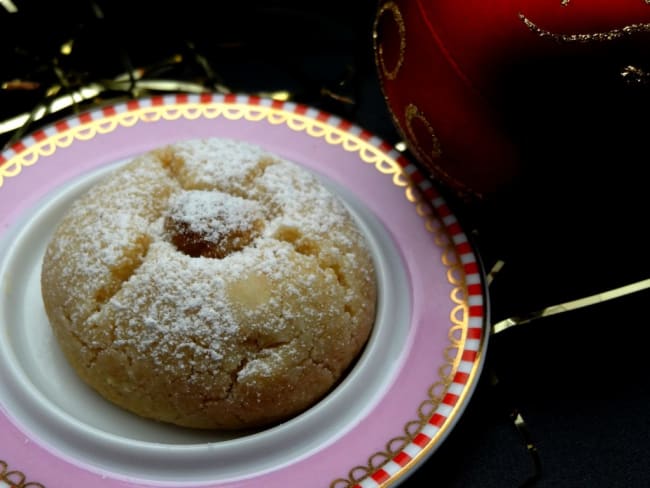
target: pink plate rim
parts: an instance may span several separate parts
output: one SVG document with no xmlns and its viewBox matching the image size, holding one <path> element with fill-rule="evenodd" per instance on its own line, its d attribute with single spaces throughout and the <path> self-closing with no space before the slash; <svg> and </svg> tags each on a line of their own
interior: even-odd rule
<svg viewBox="0 0 650 488">
<path fill-rule="evenodd" d="M 38 197 L 62 181 L 40 177 L 32 165 L 73 144 L 96 144 L 99 150 L 105 149 L 105 135 L 117 130 L 127 133 L 137 127 L 151 136 L 149 140 L 133 144 L 132 151 L 139 152 L 159 136 L 164 140 L 173 138 L 175 124 L 194 122 L 204 128 L 211 124 L 242 120 L 255 126 L 274 127 L 286 132 L 289 138 L 303 136 L 315 150 L 323 144 L 357 157 L 368 170 L 392 181 L 423 219 L 432 242 L 436 240 L 446 270 L 445 275 L 453 289 L 448 301 L 449 342 L 443 353 L 451 358 L 442 358 L 439 372 L 430 371 L 430 392 L 422 391 L 421 405 L 408 405 L 413 419 L 402 431 L 386 433 L 384 447 L 364 446 L 368 451 L 345 453 L 345 445 L 336 447 L 349 461 L 349 471 L 328 473 L 329 478 L 317 481 L 327 482 L 331 488 L 368 488 L 389 486 L 400 482 L 436 450 L 457 422 L 469 401 L 480 375 L 488 341 L 487 326 L 488 320 L 487 293 L 479 260 L 471 243 L 453 212 L 432 181 L 415 165 L 379 137 L 348 121 L 309 106 L 246 95 L 224 95 L 208 93 L 199 95 L 175 94 L 131 100 L 61 120 L 22 139 L 0 154 L 0 238 L 21 213 L 37 203 Z M 92 486 L 86 469 L 42 446 L 13 423 L 0 401 L 0 475 L 0 487 L 51 487 L 54 482 L 31 470 L 35 463 L 69 465 L 66 478 L 71 486 Z M 309 466 L 320 461 L 316 452 L 311 458 L 280 469 L 291 475 L 298 469 L 302 470 L 302 480 L 309 480 Z M 159 484 L 139 481 L 129 482 L 118 478 L 101 486 L 122 487 L 162 486 Z M 211 486 L 248 486 L 246 480 L 236 481 Z M 267 475 L 250 478 L 254 483 L 263 483 Z M 12 190 L 14 181 L 27 181 L 17 190 Z M 25 192 L 25 188 L 34 189 L 34 195 Z M 344 443 L 348 435 L 334 443 Z M 409 236 L 397 236 L 404 242 Z M 110 159 L 109 154 L 98 166 Z M 443 386 L 434 392 L 434 385 Z"/>
</svg>

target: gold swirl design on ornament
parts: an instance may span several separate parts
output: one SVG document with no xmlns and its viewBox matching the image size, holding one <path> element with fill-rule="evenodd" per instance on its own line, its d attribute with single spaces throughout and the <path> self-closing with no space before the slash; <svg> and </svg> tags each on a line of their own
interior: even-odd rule
<svg viewBox="0 0 650 488">
<path fill-rule="evenodd" d="M 201 103 L 197 102 L 146 107 L 105 116 L 64 130 L 32 144 L 20 153 L 13 156 L 0 166 L 0 192 L 6 179 L 17 177 L 23 168 L 34 164 L 44 157 L 50 156 L 59 148 L 69 147 L 74 140 L 88 140 L 115 130 L 120 126 L 131 127 L 139 122 L 144 123 L 161 120 L 173 121 L 182 118 L 193 120 L 201 117 L 212 119 L 222 116 L 229 120 L 263 121 L 275 125 L 284 124 L 292 130 L 303 132 L 354 153 L 364 162 L 372 165 L 380 173 L 390 176 L 394 185 L 404 189 L 405 198 L 413 204 L 418 215 L 423 218 L 425 228 L 432 236 L 433 242 L 442 249 L 442 264 L 447 267 L 447 278 L 453 288 L 449 296 L 454 306 L 449 316 L 451 324 L 448 334 L 449 343 L 443 351 L 444 363 L 436 372 L 438 379 L 428 388 L 425 398 L 413 413 L 415 419 L 407 422 L 400 433 L 387 442 L 384 449 L 371 455 L 365 465 L 352 468 L 347 477 L 334 480 L 330 488 L 349 488 L 369 476 L 388 462 L 408 444 L 419 433 L 438 407 L 460 363 L 462 346 L 466 339 L 468 319 L 467 289 L 462 265 L 451 240 L 432 207 L 423 198 L 418 188 L 404 171 L 398 162 L 372 143 L 346 130 L 308 116 L 272 107 L 220 102 Z M 397 479 L 433 447 L 448 428 L 449 420 L 438 431 L 430 443 L 411 459 L 400 472 L 392 476 L 386 483 L 391 483 Z M 20 488 L 45 488 L 37 483 L 19 485 L 15 480 L 10 480 Z M 470 381 L 474 380 L 477 370 L 478 359 L 470 374 Z M 8 473 L 6 465 L 0 462 L 1 473 Z M 458 416 L 458 409 L 454 409 L 448 418 Z M 465 389 L 459 402 L 468 395 Z"/>
<path fill-rule="evenodd" d="M 404 114 L 406 130 L 402 132 L 416 158 L 422 163 L 430 167 L 435 172 L 434 176 L 442 179 L 452 186 L 464 192 L 471 192 L 468 186 L 462 181 L 448 172 L 438 162 L 442 155 L 442 150 L 440 141 L 425 114 L 413 103 L 409 103 L 404 110 Z M 431 149 L 429 153 L 423 148 L 420 140 L 415 132 L 413 125 L 415 121 L 423 125 L 427 133 L 431 140 Z M 395 125 L 400 129 L 399 119 L 390 110 Z"/>
<path fill-rule="evenodd" d="M 395 2 L 390 1 L 381 5 L 376 16 L 373 29 L 373 41 L 375 45 L 376 61 L 385 77 L 390 80 L 395 80 L 404 62 L 406 46 L 406 28 L 404 20 L 400 10 Z M 397 26 L 399 38 L 398 57 L 394 67 L 390 70 L 386 65 L 384 48 L 382 44 L 378 42 L 378 28 L 379 22 L 382 16 L 389 12 L 392 16 L 393 20 Z"/>
<path fill-rule="evenodd" d="M 26 481 L 25 473 L 15 470 L 9 470 L 8 463 L 0 459 L 0 482 L 7 483 L 12 488 L 46 488 L 40 483 Z"/>
<path fill-rule="evenodd" d="M 559 43 L 581 43 L 604 42 L 611 41 L 635 34 L 645 32 L 650 32 L 650 23 L 637 23 L 614 29 L 607 31 L 592 33 L 574 33 L 566 34 L 556 33 L 542 28 L 522 13 L 517 14 L 520 19 L 526 26 L 529 30 L 541 38 L 551 39 Z M 569 5 L 567 1 L 563 6 Z"/>
<path fill-rule="evenodd" d="M 413 103 L 409 103 L 405 109 L 405 114 L 406 128 L 410 139 L 416 151 L 421 159 L 424 159 L 431 163 L 441 156 L 441 147 L 440 142 L 433 128 L 423 112 Z M 430 152 L 428 152 L 423 149 L 419 139 L 414 131 L 413 124 L 416 120 L 423 125 L 428 135 L 431 139 L 431 143 L 432 147 Z"/>
</svg>

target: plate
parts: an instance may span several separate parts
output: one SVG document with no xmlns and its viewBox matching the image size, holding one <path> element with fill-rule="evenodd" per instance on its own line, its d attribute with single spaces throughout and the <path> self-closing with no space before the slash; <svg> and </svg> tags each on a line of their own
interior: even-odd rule
<svg viewBox="0 0 650 488">
<path fill-rule="evenodd" d="M 307 106 L 242 95 L 191 95 L 177 94 L 134 100 L 64 119 L 23 139 L 0 155 L 0 486 L 64 487 L 263 487 L 300 486 L 339 488 L 378 487 L 398 484 L 437 449 L 456 423 L 470 399 L 481 371 L 487 345 L 487 301 L 479 260 L 459 222 L 435 186 L 416 167 L 382 140 L 350 122 Z M 367 347 L 343 381 L 318 404 L 294 418 L 267 429 L 229 434 L 169 427 L 136 417 L 104 401 L 79 381 L 64 360 L 51 334 L 40 296 L 40 265 L 46 242 L 69 203 L 110 170 L 138 154 L 166 143 L 197 137 L 220 137 L 250 141 L 313 172 L 343 200 L 369 240 L 378 271 L 379 297 L 377 319 Z"/>
</svg>

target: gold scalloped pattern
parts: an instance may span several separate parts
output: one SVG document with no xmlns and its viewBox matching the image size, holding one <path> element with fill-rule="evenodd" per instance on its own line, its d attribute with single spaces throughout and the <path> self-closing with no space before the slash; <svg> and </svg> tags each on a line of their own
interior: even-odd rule
<svg viewBox="0 0 650 488">
<path fill-rule="evenodd" d="M 345 129 L 336 127 L 306 115 L 268 106 L 217 102 L 207 103 L 189 103 L 140 108 L 99 118 L 54 134 L 40 141 L 36 141 L 23 151 L 11 157 L 0 168 L 0 189 L 5 179 L 17 176 L 23 168 L 35 164 L 40 157 L 50 156 L 59 148 L 69 147 L 75 140 L 89 140 L 100 134 L 106 134 L 116 130 L 119 126 L 130 127 L 139 122 L 147 123 L 162 120 L 174 121 L 181 118 L 191 120 L 201 118 L 214 119 L 221 116 L 229 120 L 265 121 L 274 125 L 285 125 L 297 132 L 305 132 L 314 138 L 323 138 L 327 143 L 340 146 L 348 152 L 357 152 L 362 160 L 372 165 L 383 174 L 392 175 L 394 184 L 400 187 L 407 187 L 408 183 L 398 163 L 372 144 L 358 136 L 350 133 Z"/>
<path fill-rule="evenodd" d="M 40 483 L 26 481 L 25 475 L 20 471 L 14 470 L 10 470 L 7 462 L 0 460 L 0 482 L 8 483 L 11 488 L 46 488 Z"/>
<path fill-rule="evenodd" d="M 424 218 L 426 230 L 432 234 L 435 244 L 442 249 L 442 262 L 447 269 L 447 279 L 454 287 L 449 295 L 454 305 L 449 317 L 451 324 L 448 334 L 449 343 L 444 350 L 444 364 L 436 371 L 438 380 L 428 388 L 425 399 L 420 404 L 414 413 L 417 418 L 409 422 L 405 425 L 401 434 L 389 440 L 384 447 L 383 451 L 375 453 L 369 457 L 365 465 L 356 466 L 349 471 L 346 478 L 336 479 L 330 484 L 330 488 L 352 488 L 381 468 L 398 455 L 420 432 L 438 408 L 458 368 L 461 359 L 462 345 L 466 339 L 468 324 L 467 290 L 463 268 L 453 244 L 440 220 L 431 214 L 431 207 L 419 197 L 419 193 L 415 185 L 409 184 L 407 195 L 412 203 L 415 203 L 418 214 Z M 446 430 L 443 426 L 428 445 L 433 446 Z M 398 478 L 393 477 L 380 486 L 388 486 Z M 414 458 L 409 464 L 413 463 L 418 458 Z"/>
</svg>

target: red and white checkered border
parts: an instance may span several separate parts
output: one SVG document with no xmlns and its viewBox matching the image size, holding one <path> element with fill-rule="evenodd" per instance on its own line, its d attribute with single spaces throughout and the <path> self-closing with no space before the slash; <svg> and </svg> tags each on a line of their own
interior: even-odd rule
<svg viewBox="0 0 650 488">
<path fill-rule="evenodd" d="M 355 125 L 348 121 L 306 105 L 280 101 L 256 96 L 229 94 L 225 95 L 206 93 L 204 94 L 185 94 L 161 95 L 140 99 L 136 99 L 80 114 L 80 115 L 64 119 L 43 129 L 39 129 L 15 143 L 0 154 L 0 169 L 7 162 L 33 145 L 59 133 L 63 133 L 74 127 L 116 115 L 153 107 L 169 105 L 204 104 L 220 103 L 225 104 L 240 104 L 275 108 L 287 112 L 309 117 L 352 134 L 363 140 L 371 143 L 386 153 L 391 150 L 391 146 L 369 132 Z M 16 176 L 12 173 L 3 176 Z"/>
<path fill-rule="evenodd" d="M 468 388 L 471 375 L 478 365 L 482 343 L 484 339 L 485 315 L 483 285 L 479 264 L 466 235 L 444 199 L 429 180 L 421 173 L 419 169 L 395 150 L 391 150 L 388 155 L 394 158 L 432 206 L 445 229 L 446 233 L 451 240 L 456 254 L 462 265 L 467 290 L 468 322 L 466 337 L 457 370 L 439 406 L 418 434 L 405 447 L 383 466 L 351 488 L 377 488 L 382 486 L 403 470 L 410 463 L 423 453 L 439 432 L 452 416 L 464 391 Z"/>
<path fill-rule="evenodd" d="M 376 147 L 395 160 L 421 192 L 425 200 L 431 204 L 452 242 L 463 269 L 467 289 L 468 327 L 459 365 L 454 377 L 439 406 L 419 433 L 396 455 L 380 468 L 351 488 L 374 488 L 381 487 L 402 471 L 427 448 L 455 411 L 462 394 L 467 389 L 471 374 L 477 366 L 484 337 L 485 316 L 483 286 L 479 264 L 466 235 L 444 199 L 422 172 L 389 144 L 366 130 L 341 118 L 305 105 L 246 95 L 205 93 L 200 95 L 188 94 L 163 95 L 129 101 L 88 112 L 62 120 L 48 127 L 35 131 L 0 154 L 0 178 L 14 176 L 20 172 L 20 168 L 8 170 L 3 165 L 30 147 L 58 133 L 63 133 L 74 127 L 123 113 L 159 106 L 193 104 L 239 104 L 269 107 L 309 117 L 352 134 Z"/>
</svg>

